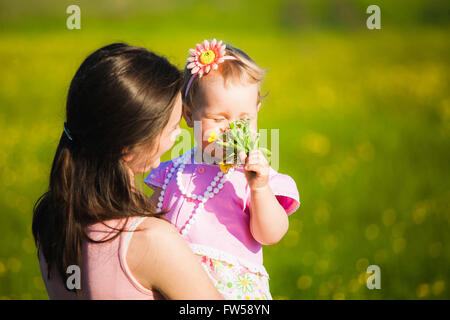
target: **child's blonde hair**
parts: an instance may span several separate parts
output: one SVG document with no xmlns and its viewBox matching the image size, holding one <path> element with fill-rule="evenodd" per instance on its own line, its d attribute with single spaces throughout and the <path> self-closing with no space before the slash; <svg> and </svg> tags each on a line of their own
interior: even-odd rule
<svg viewBox="0 0 450 320">
<path fill-rule="evenodd" d="M 265 77 L 265 71 L 256 64 L 254 60 L 249 57 L 246 53 L 239 49 L 228 44 L 226 44 L 226 55 L 232 56 L 238 59 L 226 60 L 218 65 L 218 69 L 209 72 L 219 72 L 224 79 L 226 86 L 230 80 L 234 81 L 238 80 L 242 83 L 258 83 L 258 96 L 257 105 L 259 105 L 261 98 L 260 88 L 259 85 Z M 194 101 L 199 89 L 199 81 L 200 81 L 209 75 L 207 74 L 200 78 L 197 75 L 193 80 L 186 96 L 183 94 L 183 103 L 194 110 L 195 106 Z M 187 68 L 188 63 L 187 63 L 184 70 L 184 76 L 182 89 L 182 93 L 185 93 L 188 84 L 192 75 L 191 70 Z"/>
</svg>

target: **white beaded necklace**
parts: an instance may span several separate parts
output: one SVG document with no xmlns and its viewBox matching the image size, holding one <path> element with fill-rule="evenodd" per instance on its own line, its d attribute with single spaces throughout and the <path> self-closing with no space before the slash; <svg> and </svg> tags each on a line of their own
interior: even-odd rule
<svg viewBox="0 0 450 320">
<path fill-rule="evenodd" d="M 225 174 L 220 170 L 202 195 L 199 195 L 188 192 L 186 190 L 182 183 L 182 172 L 189 159 L 190 161 L 191 154 L 194 149 L 192 150 L 174 161 L 174 164 L 164 181 L 160 195 L 158 199 L 157 212 L 161 212 L 164 199 L 164 195 L 168 184 L 176 169 L 176 174 L 177 186 L 184 197 L 199 202 L 191 216 L 181 230 L 181 234 L 184 236 L 190 230 L 192 225 L 198 218 L 198 214 L 203 208 L 207 200 L 213 198 L 223 187 L 224 182 L 228 179 L 229 175 L 234 171 L 234 168 L 230 168 Z"/>
</svg>

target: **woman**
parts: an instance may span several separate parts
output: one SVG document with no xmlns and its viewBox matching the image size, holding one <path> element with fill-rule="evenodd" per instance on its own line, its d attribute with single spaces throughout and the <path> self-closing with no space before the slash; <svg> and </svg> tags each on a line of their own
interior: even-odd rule
<svg viewBox="0 0 450 320">
<path fill-rule="evenodd" d="M 173 226 L 156 214 L 156 209 L 143 193 L 134 187 L 134 175 L 146 172 L 159 165 L 161 155 L 171 148 L 179 131 L 182 104 L 180 91 L 182 77 L 180 71 L 165 59 L 144 49 L 123 44 L 112 44 L 98 50 L 87 57 L 74 76 L 69 89 L 66 108 L 67 120 L 53 162 L 48 190 L 35 204 L 32 229 L 37 247 L 42 276 L 51 299 L 222 299 L 214 287 L 195 256 Z M 79 266 L 81 278 L 80 287 L 72 278 L 73 266 Z"/>
</svg>

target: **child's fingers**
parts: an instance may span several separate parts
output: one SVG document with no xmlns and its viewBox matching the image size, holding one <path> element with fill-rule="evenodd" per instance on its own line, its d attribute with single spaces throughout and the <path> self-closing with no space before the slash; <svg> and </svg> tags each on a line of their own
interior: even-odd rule
<svg viewBox="0 0 450 320">
<path fill-rule="evenodd" d="M 265 155 L 261 155 L 260 158 L 261 163 L 268 166 L 269 164 L 269 163 L 265 157 L 263 156 Z"/>
<path fill-rule="evenodd" d="M 244 169 L 247 171 L 253 171 L 257 173 L 260 173 L 262 171 L 263 167 L 262 165 L 258 164 L 247 164 Z"/>
<path fill-rule="evenodd" d="M 250 149 L 249 156 L 258 156 L 262 155 L 262 152 L 258 149 L 252 149 L 251 151 Z"/>
<path fill-rule="evenodd" d="M 250 154 L 249 155 L 248 160 L 247 160 L 249 164 L 255 164 L 257 163 L 262 164 L 266 164 L 267 162 L 264 156 L 260 153 L 255 152 Z"/>
<path fill-rule="evenodd" d="M 247 171 L 254 171 L 263 175 L 269 174 L 268 173 L 268 167 L 265 165 L 261 163 L 247 163 L 244 168 Z"/>
<path fill-rule="evenodd" d="M 245 163 L 246 161 L 247 156 L 245 152 L 244 151 L 240 151 L 238 155 L 241 162 L 241 163 Z"/>
<path fill-rule="evenodd" d="M 256 159 L 255 155 L 251 154 L 253 155 L 249 155 L 246 161 L 247 161 L 248 164 L 252 164 L 257 163 L 257 157 Z"/>
<path fill-rule="evenodd" d="M 254 149 L 249 152 L 249 156 L 255 157 L 257 159 L 261 162 L 263 163 L 267 161 L 265 157 L 262 152 L 258 149 Z"/>
</svg>

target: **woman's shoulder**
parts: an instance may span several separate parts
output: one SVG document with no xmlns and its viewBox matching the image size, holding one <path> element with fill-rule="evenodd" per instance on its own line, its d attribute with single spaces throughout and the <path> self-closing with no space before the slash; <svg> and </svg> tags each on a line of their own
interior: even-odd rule
<svg viewBox="0 0 450 320">
<path fill-rule="evenodd" d="M 126 256 L 127 263 L 131 271 L 139 283 L 151 290 L 155 289 L 155 285 L 159 283 L 160 277 L 164 276 L 164 273 L 174 268 L 179 271 L 179 262 L 189 257 L 192 253 L 188 246 L 175 227 L 163 218 L 147 217 L 142 220 L 134 231 L 130 242 Z M 159 290 L 157 285 L 156 289 Z"/>
<path fill-rule="evenodd" d="M 168 249 L 173 250 L 180 246 L 184 247 L 184 241 L 176 228 L 166 219 L 150 216 L 143 219 L 134 231 L 132 242 L 138 251 L 142 249 L 149 250 L 149 255 L 157 255 L 157 252 Z"/>
<path fill-rule="evenodd" d="M 143 219 L 136 230 L 141 232 L 146 237 L 164 234 L 178 234 L 177 229 L 167 220 L 163 218 L 153 217 L 155 216 L 150 216 Z"/>
<path fill-rule="evenodd" d="M 131 272 L 140 284 L 149 289 L 163 294 L 163 296 L 174 299 L 220 299 L 221 297 L 202 268 L 197 258 L 174 226 L 162 219 L 152 217 L 148 217 L 143 220 L 139 227 L 143 232 L 134 232 L 133 237 L 135 239 L 129 250 L 127 259 Z"/>
</svg>

